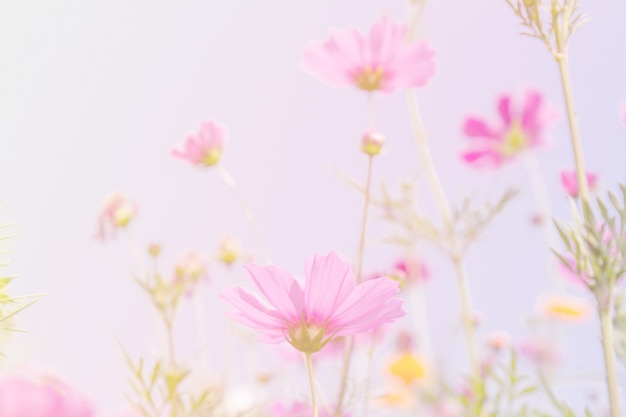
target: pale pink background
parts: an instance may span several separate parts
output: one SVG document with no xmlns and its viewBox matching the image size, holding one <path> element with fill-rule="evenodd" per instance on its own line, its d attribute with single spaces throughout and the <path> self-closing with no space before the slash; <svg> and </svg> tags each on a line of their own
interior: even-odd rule
<svg viewBox="0 0 626 417">
<path fill-rule="evenodd" d="M 123 240 L 102 246 L 92 240 L 97 212 L 106 193 L 119 189 L 139 202 L 142 212 L 131 230 L 138 242 L 164 241 L 168 262 L 188 247 L 211 251 L 223 232 L 233 232 L 252 245 L 251 235 L 235 199 L 213 171 L 200 172 L 170 158 L 167 151 L 204 118 L 214 118 L 229 127 L 230 137 L 223 161 L 252 204 L 275 262 L 299 273 L 306 256 L 334 249 L 349 257 L 354 254 L 362 199 L 339 179 L 340 172 L 362 180 L 366 161 L 356 148 L 365 123 L 365 95 L 353 90 L 329 88 L 300 69 L 299 54 L 307 41 L 325 39 L 330 27 L 356 26 L 364 30 L 380 15 L 405 18 L 404 1 L 193 1 L 4 1 L 0 3 L 0 199 L 10 202 L 1 219 L 15 221 L 12 270 L 21 276 L 12 289 L 16 294 L 42 292 L 48 295 L 22 315 L 19 325 L 31 333 L 17 336 L 9 352 L 12 363 L 30 363 L 63 375 L 80 386 L 105 409 L 124 405 L 125 372 L 116 337 L 134 354 L 148 355 L 158 342 L 152 315 L 144 296 L 113 262 L 133 263 Z M 521 28 L 503 0 L 456 0 L 429 4 L 422 33 L 437 50 L 437 75 L 419 95 L 434 158 L 451 200 L 458 203 L 466 196 L 494 199 L 508 183 L 522 188 L 519 196 L 485 233 L 483 243 L 470 252 L 468 266 L 476 307 L 487 315 L 485 330 L 507 327 L 518 337 L 524 334 L 521 317 L 532 309 L 535 295 L 546 287 L 544 241 L 540 231 L 528 225 L 535 204 L 522 166 L 518 163 L 496 174 L 470 172 L 457 160 L 463 141 L 459 126 L 467 112 L 493 115 L 497 94 L 530 86 L 541 88 L 564 115 L 556 65 L 538 41 L 516 35 Z M 619 125 L 617 107 L 626 96 L 625 2 L 614 0 L 582 4 L 593 21 L 573 37 L 571 58 L 572 78 L 588 166 L 599 171 L 604 186 L 625 180 L 626 129 Z M 385 181 L 393 187 L 419 170 L 402 93 L 375 99 L 376 126 L 389 137 L 386 155 L 376 160 L 375 184 Z M 464 345 L 449 336 L 460 307 L 451 269 L 430 246 L 426 252 L 435 275 L 427 290 L 435 343 L 453 353 L 451 364 L 464 364 Z M 567 203 L 560 191 L 557 176 L 560 169 L 573 167 L 564 119 L 554 131 L 554 148 L 539 155 L 557 216 L 567 216 Z M 577 340 L 565 357 L 572 372 L 587 371 L 601 364 L 595 325 L 568 328 L 565 341 Z M 375 212 L 365 266 L 378 269 L 401 251 L 378 243 L 386 233 Z M 206 290 L 212 323 L 222 323 L 216 294 Z M 191 314 L 187 311 L 181 339 L 193 341 Z M 420 185 L 422 204 L 435 215 L 426 186 Z M 214 289 L 224 284 L 222 270 L 214 267 Z M 215 339 L 217 355 L 221 340 Z"/>
</svg>

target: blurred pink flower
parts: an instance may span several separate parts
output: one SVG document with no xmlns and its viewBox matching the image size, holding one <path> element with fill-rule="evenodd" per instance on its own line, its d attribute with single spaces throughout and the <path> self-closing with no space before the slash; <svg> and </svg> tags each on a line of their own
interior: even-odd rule
<svg viewBox="0 0 626 417">
<path fill-rule="evenodd" d="M 175 268 L 175 279 L 179 282 L 183 282 L 191 284 L 207 278 L 207 267 L 199 255 L 196 251 L 187 251 L 176 261 Z"/>
<path fill-rule="evenodd" d="M 307 404 L 300 402 L 294 402 L 288 405 L 281 402 L 276 402 L 270 406 L 270 417 L 313 417 L 313 413 L 311 407 Z M 326 412 L 324 409 L 319 409 L 319 417 L 330 417 L 334 414 Z M 343 414 L 342 417 L 349 417 L 349 414 Z"/>
<path fill-rule="evenodd" d="M 513 159 L 525 150 L 543 147 L 547 143 L 546 130 L 556 121 L 556 111 L 546 103 L 542 95 L 538 92 L 530 90 L 525 93 L 523 103 L 516 105 L 511 95 L 504 95 L 499 99 L 498 110 L 501 121 L 494 126 L 477 117 L 469 117 L 464 121 L 463 132 L 471 141 L 470 149 L 462 154 L 462 159 L 469 165 L 480 167 L 498 167 L 503 163 Z"/>
<path fill-rule="evenodd" d="M 349 265 L 341 260 L 336 253 L 332 252 L 326 256 L 315 256 L 308 259 L 305 265 L 305 285 L 304 290 L 295 278 L 288 272 L 276 266 L 261 266 L 253 265 L 245 267 L 258 289 L 269 303 L 263 301 L 247 288 L 232 288 L 222 292 L 221 297 L 236 308 L 229 316 L 242 324 L 260 331 L 264 342 L 277 343 L 286 340 L 297 349 L 307 353 L 319 352 L 333 337 L 359 334 L 375 330 L 380 326 L 403 316 L 402 301 L 395 296 L 399 291 L 397 282 L 386 278 L 373 279 L 357 285 L 355 277 Z"/>
<path fill-rule="evenodd" d="M 561 355 L 554 341 L 544 339 L 535 337 L 526 339 L 520 342 L 519 347 L 520 353 L 535 365 L 541 368 L 551 368 L 557 366 L 561 360 Z"/>
<path fill-rule="evenodd" d="M 96 235 L 96 239 L 104 240 L 108 237 L 113 237 L 118 229 L 126 227 L 137 213 L 138 208 L 136 204 L 128 199 L 120 193 L 112 193 L 106 198 L 98 218 L 98 228 Z"/>
<path fill-rule="evenodd" d="M 436 71 L 433 60 L 434 51 L 424 42 L 406 42 L 407 29 L 405 24 L 391 22 L 388 18 L 384 17 L 372 26 L 367 36 L 353 28 L 337 29 L 331 31 L 330 39 L 323 43 L 310 42 L 305 48 L 303 53 L 302 64 L 310 73 L 333 85 L 344 86 L 354 86 L 369 92 L 381 90 L 386 93 L 390 93 L 399 88 L 422 87 Z"/>
<path fill-rule="evenodd" d="M 399 260 L 395 263 L 393 271 L 400 276 L 408 283 L 416 282 L 423 282 L 428 280 L 431 276 L 431 272 L 427 264 L 414 257 L 406 257 Z"/>
<path fill-rule="evenodd" d="M 498 331 L 494 331 L 490 333 L 486 336 L 486 342 L 488 347 L 492 350 L 497 352 L 509 347 L 512 343 L 512 338 L 510 334 L 505 331 L 500 330 Z"/>
<path fill-rule="evenodd" d="M 565 170 L 561 172 L 561 183 L 566 193 L 570 196 L 575 198 L 578 197 L 579 190 L 576 171 L 565 171 Z M 595 188 L 597 184 L 598 178 L 597 174 L 590 172 L 586 172 L 586 178 L 589 189 L 591 190 Z"/>
<path fill-rule="evenodd" d="M 212 121 L 206 121 L 201 124 L 199 129 L 196 133 L 192 133 L 188 135 L 183 146 L 179 148 L 172 148 L 171 155 L 176 158 L 186 161 L 197 166 L 212 166 L 218 163 L 222 155 L 223 146 L 227 136 L 226 129 L 222 126 Z"/>
<path fill-rule="evenodd" d="M 384 272 L 374 272 L 365 277 L 365 280 L 368 280 L 383 277 L 388 277 L 399 282 L 401 290 L 405 285 L 409 284 L 425 282 L 432 276 L 428 265 L 417 258 L 413 256 L 408 256 L 398 260 L 389 268 Z"/>
<path fill-rule="evenodd" d="M 23 376 L 9 375 L 0 378 L 0 416 L 5 417 L 90 417 L 96 414 L 85 398 L 79 394 L 73 389 L 64 383 L 54 378 L 49 377 L 36 379 Z"/>
</svg>

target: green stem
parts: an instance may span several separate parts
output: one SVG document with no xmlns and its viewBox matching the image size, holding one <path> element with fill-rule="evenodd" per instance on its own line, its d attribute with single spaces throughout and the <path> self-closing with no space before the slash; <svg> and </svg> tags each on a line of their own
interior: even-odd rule
<svg viewBox="0 0 626 417">
<path fill-rule="evenodd" d="M 587 201 L 589 197 L 589 193 L 586 174 L 581 139 L 574 104 L 570 77 L 568 57 L 567 52 L 562 52 L 556 59 L 559 67 L 560 75 L 564 97 L 566 105 L 568 121 L 571 139 L 571 144 L 574 156 L 579 193 L 580 197 L 582 201 Z"/>
<path fill-rule="evenodd" d="M 618 386 L 616 369 L 614 345 L 612 311 L 612 302 L 608 308 L 600 308 L 599 316 L 600 318 L 603 351 L 606 370 L 606 380 L 608 388 L 611 411 L 611 417 L 621 417 L 620 406 L 620 401 L 618 395 Z"/>
<path fill-rule="evenodd" d="M 342 414 L 345 397 L 347 390 L 349 372 L 351 364 L 351 361 L 354 344 L 354 336 L 345 337 L 344 352 L 343 363 L 341 381 L 337 404 L 335 411 L 335 417 L 340 417 Z"/>
<path fill-rule="evenodd" d="M 414 90 L 406 92 L 411 121 L 419 158 L 444 224 L 448 241 L 451 247 L 451 254 L 449 254 L 454 265 L 461 298 L 462 317 L 472 372 L 475 380 L 480 379 L 480 369 L 474 327 L 474 318 L 469 286 L 469 282 L 467 278 L 462 257 L 458 252 L 458 241 L 453 229 L 453 219 L 451 209 L 434 165 L 423 127 L 416 94 Z"/>
<path fill-rule="evenodd" d="M 306 353 L 305 358 L 306 356 L 306 365 L 308 373 L 311 392 L 311 398 L 313 414 L 313 417 L 319 417 L 319 415 L 316 397 L 315 381 L 312 364 L 311 353 Z"/>
<path fill-rule="evenodd" d="M 364 202 L 361 223 L 360 234 L 358 246 L 357 257 L 355 264 L 355 272 L 357 283 L 360 283 L 362 279 L 362 273 L 363 261 L 366 237 L 366 233 L 371 195 L 372 170 L 373 162 L 373 156 L 369 155 L 367 165 L 366 181 L 364 193 Z"/>
</svg>

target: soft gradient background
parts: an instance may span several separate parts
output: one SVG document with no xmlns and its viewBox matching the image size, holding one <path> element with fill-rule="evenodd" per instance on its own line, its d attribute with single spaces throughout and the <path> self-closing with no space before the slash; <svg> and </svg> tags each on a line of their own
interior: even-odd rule
<svg viewBox="0 0 626 417">
<path fill-rule="evenodd" d="M 365 96 L 354 90 L 329 88 L 300 69 L 299 56 L 306 41 L 326 39 L 329 28 L 353 25 L 364 30 L 383 13 L 402 20 L 406 13 L 404 1 L 141 1 L 1 0 L 0 9 L 0 199 L 11 203 L 0 216 L 15 222 L 11 269 L 21 276 L 12 289 L 15 294 L 44 292 L 48 295 L 21 316 L 19 325 L 31 333 L 17 336 L 9 354 L 12 363 L 30 363 L 68 377 L 105 408 L 124 406 L 125 370 L 116 337 L 135 355 L 147 355 L 158 346 L 158 335 L 147 300 L 126 275 L 122 265 L 134 268 L 124 240 L 101 245 L 92 239 L 99 207 L 108 192 L 120 190 L 141 204 L 141 212 L 131 231 L 141 246 L 155 240 L 164 244 L 166 264 L 187 248 L 214 251 L 221 233 L 232 232 L 250 246 L 254 242 L 236 200 L 214 172 L 196 170 L 171 158 L 167 152 L 204 118 L 214 118 L 229 127 L 230 137 L 223 163 L 237 180 L 254 209 L 274 261 L 298 273 L 308 255 L 336 249 L 349 258 L 355 253 L 362 198 L 339 178 L 340 173 L 362 180 L 366 159 L 358 150 L 358 140 L 365 124 Z M 523 165 L 516 164 L 496 173 L 475 173 L 460 164 L 457 154 L 464 144 L 459 125 L 469 112 L 492 115 L 498 93 L 540 87 L 565 116 L 556 65 L 538 41 L 517 35 L 521 28 L 503 0 L 431 1 L 421 31 L 437 51 L 437 75 L 418 95 L 436 164 L 451 200 L 495 198 L 509 184 L 520 188 L 520 195 L 491 226 L 479 246 L 470 251 L 468 267 L 476 308 L 487 315 L 483 331 L 507 327 L 516 336 L 524 336 L 523 317 L 531 311 L 537 294 L 547 288 L 545 244 L 540 230 L 529 225 L 535 204 Z M 619 123 L 617 105 L 626 97 L 625 2 L 616 0 L 582 4 L 593 21 L 573 37 L 571 57 L 572 78 L 588 168 L 599 171 L 604 187 L 625 180 L 626 130 Z M 419 171 L 403 94 L 375 99 L 376 126 L 389 137 L 386 155 L 376 160 L 374 183 L 394 186 Z M 435 274 L 426 291 L 436 345 L 448 354 L 447 367 L 465 364 L 465 348 L 455 331 L 459 308 L 452 270 L 436 251 L 427 246 L 424 252 Z M 558 170 L 573 167 L 564 118 L 554 131 L 554 148 L 538 155 L 557 217 L 568 216 L 567 202 L 558 185 Z M 577 374 L 601 367 L 601 355 L 596 328 L 592 323 L 565 330 L 567 370 Z M 379 242 L 387 232 L 374 211 L 365 267 L 377 270 L 402 252 Z M 214 290 L 223 285 L 223 269 L 213 268 L 213 286 L 205 288 L 210 322 L 221 325 L 221 307 Z M 193 341 L 192 313 L 185 310 L 180 338 Z M 420 182 L 421 203 L 432 215 L 436 214 L 426 186 Z M 214 362 L 222 355 L 220 338 L 214 335 Z M 565 396 L 571 391 L 571 384 L 560 387 Z M 600 372 L 591 377 L 601 384 Z"/>
</svg>

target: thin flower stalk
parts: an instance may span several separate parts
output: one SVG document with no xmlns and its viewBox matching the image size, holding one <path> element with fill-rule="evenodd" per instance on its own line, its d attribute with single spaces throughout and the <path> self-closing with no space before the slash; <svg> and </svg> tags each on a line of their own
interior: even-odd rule
<svg viewBox="0 0 626 417">
<path fill-rule="evenodd" d="M 450 258 L 454 266 L 461 299 L 462 320 L 469 356 L 472 374 L 475 379 L 479 379 L 479 362 L 475 331 L 474 317 L 469 283 L 466 275 L 463 256 L 457 252 L 458 244 L 453 228 L 452 212 L 446 196 L 436 171 L 425 136 L 418 104 L 416 91 L 407 91 L 407 100 L 415 139 L 420 160 L 447 232 L 447 237 L 453 249 Z"/>
<path fill-rule="evenodd" d="M 311 399 L 312 405 L 313 417 L 319 417 L 319 413 L 318 408 L 316 396 L 316 386 L 311 356 L 311 353 L 306 353 L 305 358 L 311 393 Z"/>
<path fill-rule="evenodd" d="M 363 260 L 365 247 L 367 228 L 369 209 L 371 197 L 371 189 L 374 153 L 368 153 L 367 158 L 366 179 L 364 191 L 364 199 L 356 261 L 355 262 L 355 273 L 358 284 L 362 281 Z M 348 381 L 351 365 L 351 361 L 354 348 L 354 337 L 348 337 L 345 342 L 343 363 L 341 380 L 335 414 L 337 417 L 342 415 L 344 402 L 347 390 Z M 372 94 L 367 94 L 367 123 L 368 131 L 372 131 L 374 120 L 372 98 Z"/>
<path fill-rule="evenodd" d="M 270 263 L 269 253 L 262 237 L 261 233 L 254 216 L 254 213 L 251 208 L 237 184 L 233 177 L 223 168 L 222 164 L 218 164 L 216 168 L 220 176 L 226 184 L 229 187 L 233 190 L 244 212 L 247 221 L 254 234 L 259 248 L 266 263 Z"/>
</svg>

